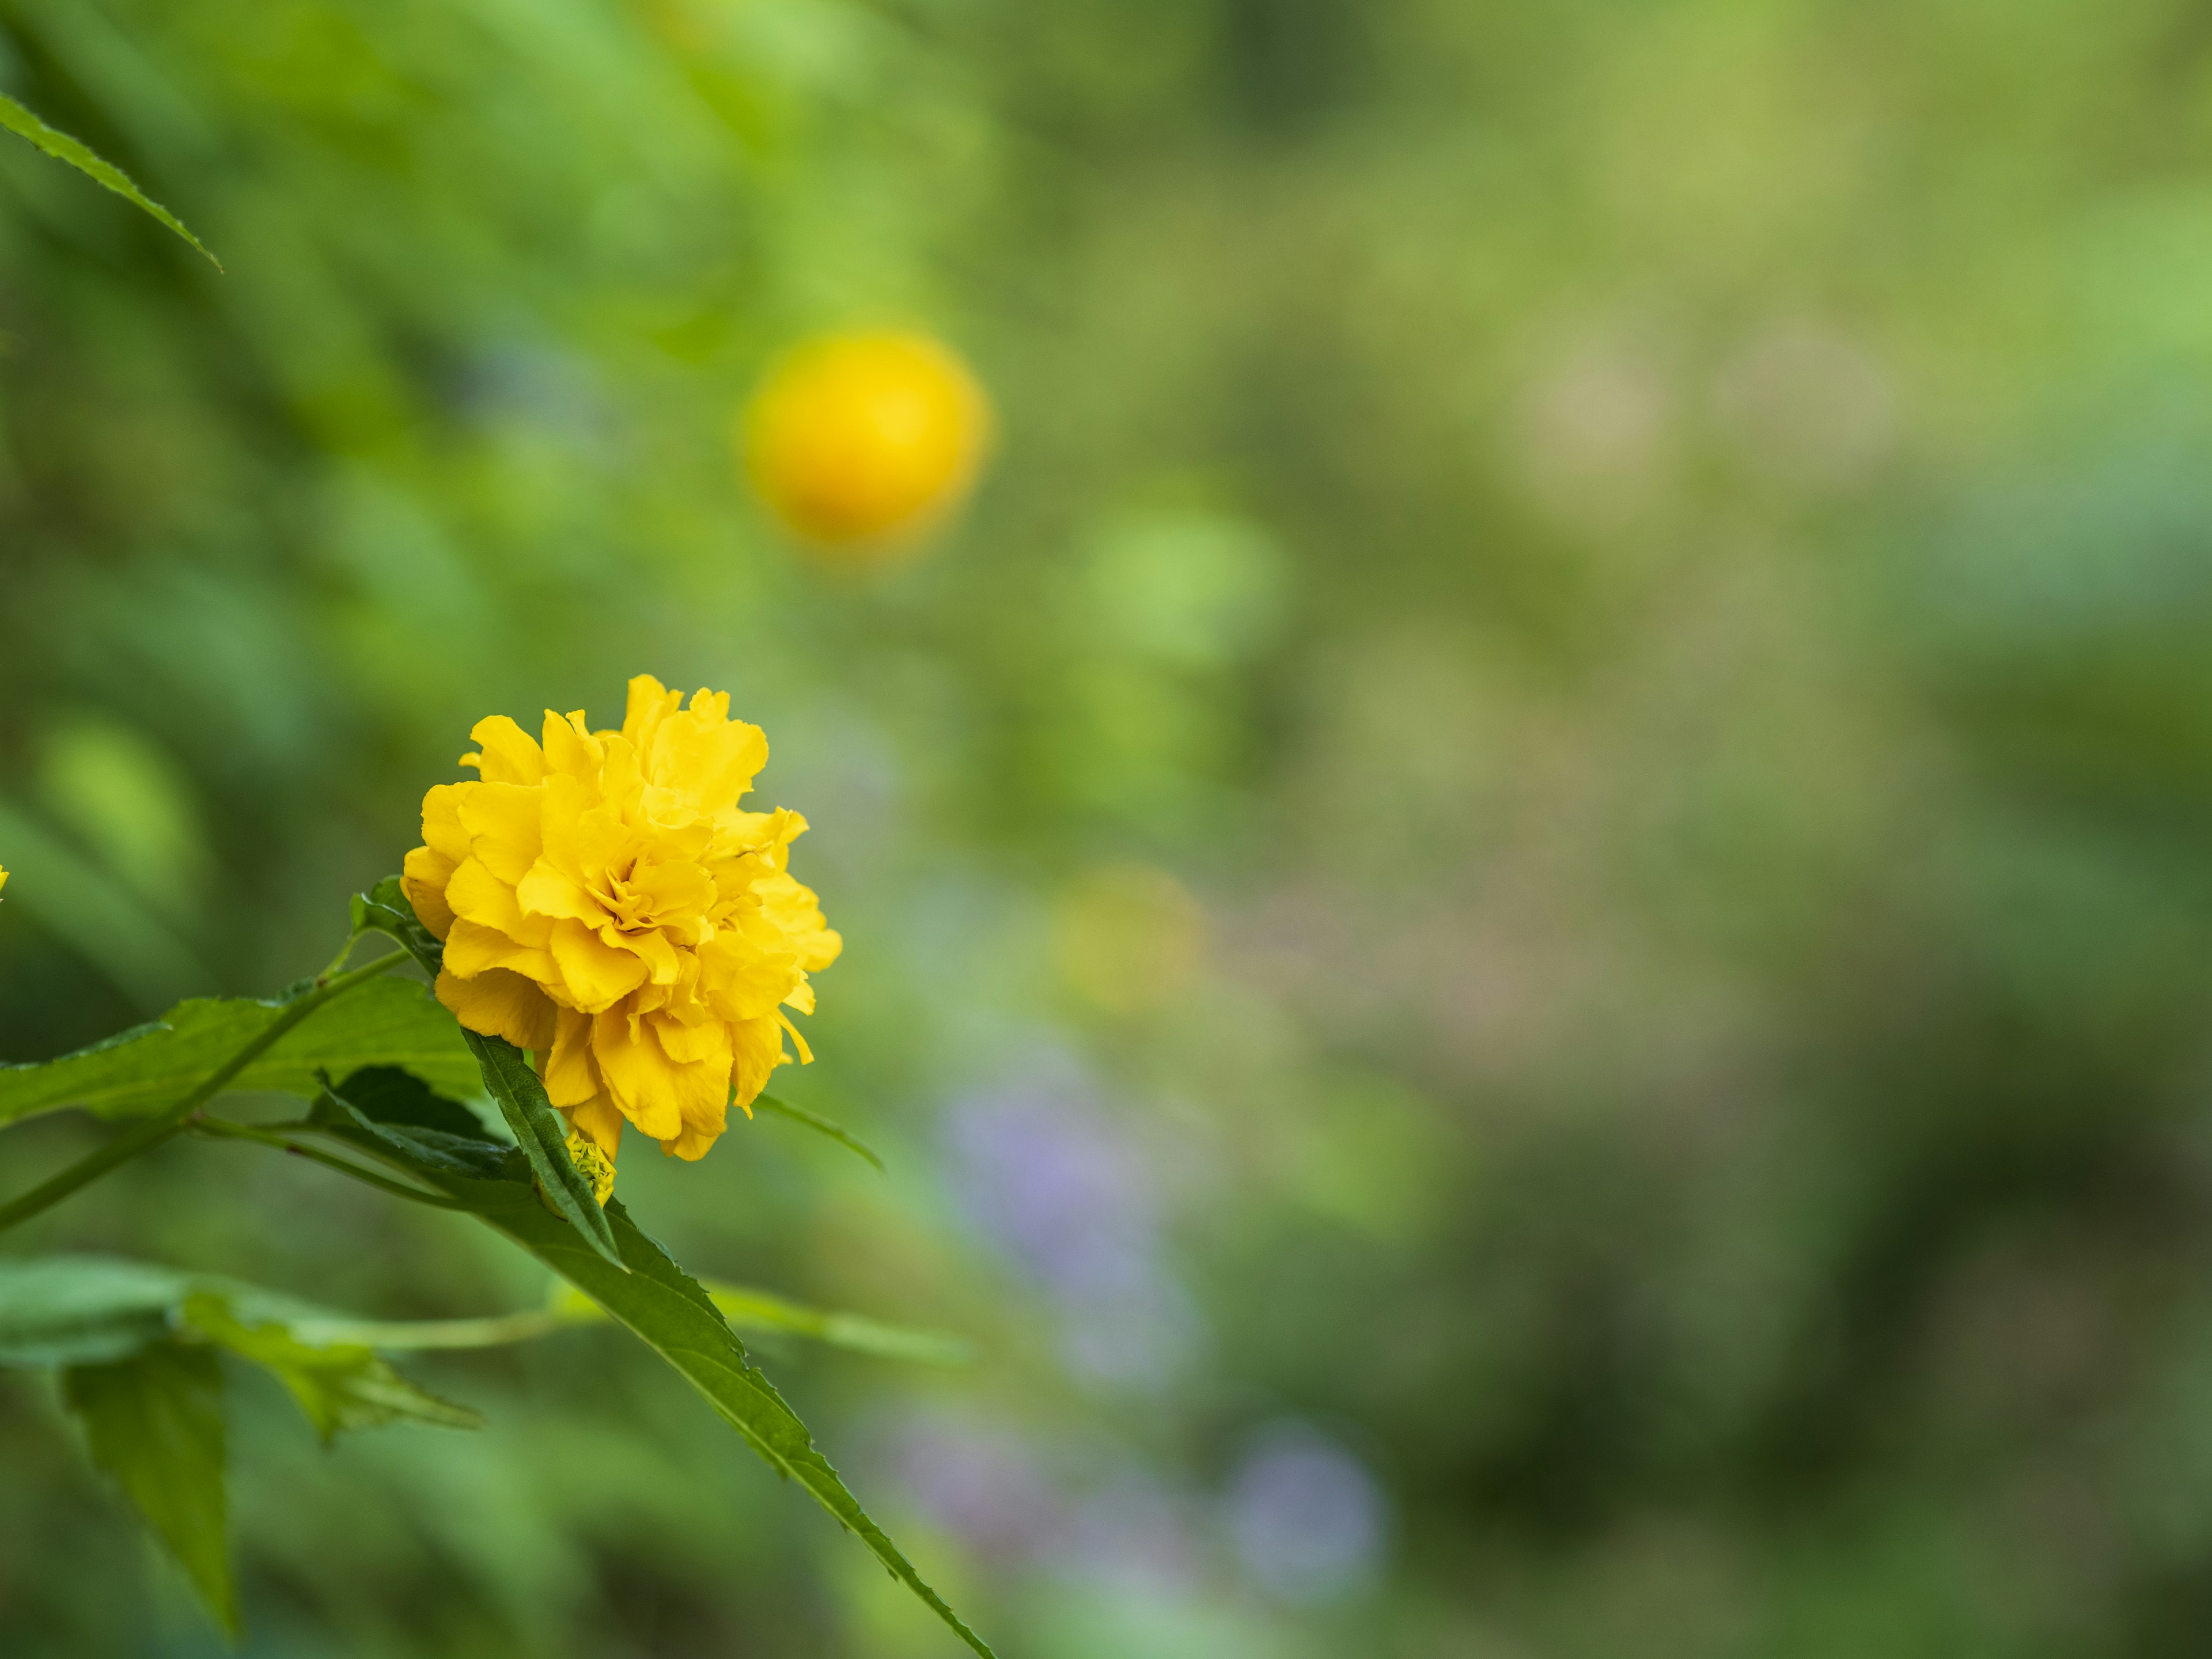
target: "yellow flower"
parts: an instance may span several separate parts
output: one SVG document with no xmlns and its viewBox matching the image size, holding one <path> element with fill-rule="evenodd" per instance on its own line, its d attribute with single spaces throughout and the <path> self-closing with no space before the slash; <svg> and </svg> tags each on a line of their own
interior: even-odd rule
<svg viewBox="0 0 2212 1659">
<path fill-rule="evenodd" d="M 8 872 L 3 868 L 0 868 L 0 890 L 4 890 L 8 877 Z"/>
<path fill-rule="evenodd" d="M 992 416 L 985 393 L 958 358 L 924 335 L 888 332 L 824 336 L 802 344 L 773 369 L 743 415 L 738 436 L 750 475 L 763 499 L 793 528 L 824 548 L 859 557 L 877 556 L 910 540 L 964 498 L 975 482 L 989 442 Z"/>
<path fill-rule="evenodd" d="M 632 679 L 623 729 L 590 732 L 582 713 L 545 715 L 541 744 L 504 715 L 482 720 L 471 733 L 482 751 L 461 757 L 480 780 L 431 788 L 422 808 L 424 843 L 406 857 L 403 883 L 419 919 L 446 944 L 435 994 L 467 1028 L 532 1051 L 550 1101 L 611 1160 L 625 1119 L 674 1155 L 697 1159 L 721 1133 L 730 1103 L 750 1109 L 792 1037 L 803 1062 L 811 1057 L 784 1009 L 813 1012 L 810 973 L 830 965 L 842 948 L 811 892 L 787 873 L 788 844 L 807 827 L 796 812 L 749 812 L 737 805 L 769 757 L 761 729 L 728 718 L 728 695 L 697 691 L 687 708 L 653 677 Z"/>
</svg>

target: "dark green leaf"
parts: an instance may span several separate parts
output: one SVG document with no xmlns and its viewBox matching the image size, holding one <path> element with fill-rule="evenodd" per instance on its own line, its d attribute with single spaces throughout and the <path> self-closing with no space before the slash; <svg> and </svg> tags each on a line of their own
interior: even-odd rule
<svg viewBox="0 0 2212 1659">
<path fill-rule="evenodd" d="M 138 207 L 187 241 L 221 270 L 221 262 L 173 214 L 146 196 L 127 175 L 78 140 L 46 125 L 39 116 L 13 99 L 0 94 L 0 126 L 21 136 L 46 154 L 72 167 Z"/>
<path fill-rule="evenodd" d="M 270 1000 L 191 1000 L 180 1004 L 158 1022 L 137 1027 L 90 1048 L 47 1061 L 0 1066 L 0 1125 L 41 1112 L 74 1105 L 111 1118 L 142 1115 L 169 1107 L 274 1022 L 295 997 Z M 319 1091 L 319 1072 L 343 1074 L 365 1066 L 397 1065 L 453 1093 L 472 1094 L 478 1085 L 478 1070 L 457 1024 L 419 982 L 397 977 L 369 981 L 315 1013 L 246 1068 L 229 1085 L 234 1092 L 281 1091 L 312 1097 Z"/>
<path fill-rule="evenodd" d="M 752 1103 L 754 1109 L 787 1117 L 806 1126 L 848 1147 L 881 1171 L 886 1170 L 882 1158 L 864 1142 L 832 1121 L 766 1093 L 757 1097 Z"/>
<path fill-rule="evenodd" d="M 477 1059 L 483 1080 L 533 1170 L 540 1191 L 597 1253 L 620 1272 L 623 1261 L 611 1227 L 586 1177 L 576 1169 L 567 1151 L 568 1123 L 551 1105 L 539 1079 L 523 1052 L 501 1038 L 463 1032 Z"/>
<path fill-rule="evenodd" d="M 447 1192 L 563 1277 L 662 1355 L 772 1467 L 800 1484 L 980 1655 L 991 1651 L 946 1606 L 868 1516 L 816 1449 L 805 1427 L 762 1373 L 752 1364 L 708 1292 L 635 1225 L 618 1200 L 605 1206 L 622 1257 L 620 1267 L 604 1260 L 569 1221 L 541 1199 L 522 1153 L 506 1152 L 486 1143 L 477 1156 L 483 1175 L 456 1174 L 451 1148 L 424 1145 L 426 1132 L 373 1122 L 349 1111 L 331 1132 L 422 1182 Z"/>
<path fill-rule="evenodd" d="M 209 1348 L 163 1340 L 117 1363 L 72 1367 L 64 1374 L 64 1398 L 83 1423 L 93 1462 L 115 1479 L 143 1518 L 177 1557 L 217 1624 L 234 1635 L 238 1617 L 226 1552 L 222 1382 L 216 1356 Z"/>
<path fill-rule="evenodd" d="M 367 893 L 355 896 L 351 902 L 352 926 L 356 939 L 368 932 L 380 932 L 400 944 L 434 981 L 442 967 L 442 944 L 416 918 L 399 877 L 386 877 Z"/>
<path fill-rule="evenodd" d="M 374 1121 L 429 1128 L 464 1138 L 483 1139 L 485 1133 L 483 1122 L 465 1105 L 440 1094 L 415 1074 L 395 1066 L 364 1067 L 348 1075 L 337 1090 L 348 1103 Z"/>
<path fill-rule="evenodd" d="M 401 1419 L 448 1427 L 478 1428 L 483 1424 L 480 1414 L 442 1400 L 403 1378 L 369 1346 L 354 1343 L 314 1345 L 302 1340 L 283 1322 L 273 1320 L 250 1325 L 235 1317 L 222 1296 L 202 1291 L 189 1297 L 182 1307 L 185 1324 L 207 1339 L 271 1371 L 289 1389 L 326 1445 L 339 1431 L 374 1427 Z"/>
<path fill-rule="evenodd" d="M 547 1099 L 543 1085 L 523 1052 L 503 1039 L 465 1030 L 461 1034 L 478 1063 L 483 1085 L 496 1103 L 532 1167 L 542 1193 L 605 1261 L 619 1268 L 622 1262 L 611 1230 L 586 1178 L 576 1170 L 566 1149 L 568 1125 Z M 417 920 L 398 878 L 392 876 L 351 902 L 355 936 L 371 931 L 384 933 L 402 945 L 434 980 L 442 969 L 442 945 Z"/>
</svg>

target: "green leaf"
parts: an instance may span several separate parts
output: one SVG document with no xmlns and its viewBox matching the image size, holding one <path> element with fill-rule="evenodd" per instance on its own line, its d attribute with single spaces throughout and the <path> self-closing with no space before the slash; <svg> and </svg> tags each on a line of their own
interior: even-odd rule
<svg viewBox="0 0 2212 1659">
<path fill-rule="evenodd" d="M 605 1261 L 565 1218 L 540 1199 L 525 1156 L 483 1142 L 470 1152 L 449 1137 L 368 1119 L 337 1101 L 329 1132 L 424 1183 L 442 1189 L 567 1279 L 661 1355 L 774 1468 L 802 1486 L 979 1655 L 991 1651 L 948 1607 L 866 1512 L 817 1450 L 804 1425 L 745 1353 L 711 1296 L 633 1223 L 619 1200 L 605 1206 L 620 1254 L 620 1267 Z"/>
<path fill-rule="evenodd" d="M 167 1108 L 272 1024 L 308 985 L 279 999 L 187 1000 L 155 1023 L 137 1026 L 87 1048 L 46 1061 L 0 1066 L 0 1126 L 44 1111 L 77 1106 L 108 1118 L 139 1115 Z M 370 1065 L 399 1066 L 450 1093 L 473 1094 L 480 1074 L 458 1024 L 421 984 L 395 977 L 369 981 L 320 1010 L 248 1066 L 229 1085 L 231 1091 L 281 1091 L 312 1097 L 319 1091 L 319 1072 L 342 1074 Z"/>
<path fill-rule="evenodd" d="M 188 1278 L 172 1270 L 131 1261 L 78 1255 L 0 1261 L 0 1365 L 46 1367 L 95 1364 L 123 1358 L 173 1334 L 173 1316 L 188 1291 Z"/>
<path fill-rule="evenodd" d="M 708 1281 L 706 1287 L 714 1304 L 733 1328 L 774 1330 L 806 1337 L 835 1346 L 884 1358 L 941 1365 L 962 1365 L 972 1360 L 972 1350 L 964 1340 L 949 1334 L 901 1326 L 850 1313 L 815 1309 L 763 1291 Z"/>
<path fill-rule="evenodd" d="M 216 1622 L 234 1636 L 238 1616 L 226 1550 L 222 1379 L 212 1350 L 163 1340 L 117 1363 L 72 1367 L 64 1374 L 64 1397 L 84 1425 L 91 1459 L 115 1480 L 143 1518 L 177 1557 Z"/>
<path fill-rule="evenodd" d="M 470 1109 L 435 1091 L 416 1075 L 398 1066 L 365 1066 L 348 1076 L 342 1088 L 346 1103 L 373 1121 L 438 1130 L 442 1133 L 475 1139 L 484 1139 L 484 1125 Z"/>
<path fill-rule="evenodd" d="M 533 1170 L 541 1194 L 606 1262 L 622 1271 L 623 1262 L 611 1226 L 586 1177 L 575 1166 L 567 1150 L 568 1123 L 550 1103 L 541 1082 L 522 1051 L 503 1039 L 463 1031 L 480 1065 L 483 1082 L 501 1111 Z"/>
<path fill-rule="evenodd" d="M 357 1320 L 288 1295 L 222 1277 L 118 1259 L 76 1255 L 0 1261 L 0 1366 L 83 1366 L 124 1358 L 157 1345 L 180 1340 L 212 1342 L 270 1370 L 290 1389 L 326 1442 L 337 1429 L 366 1427 L 402 1419 L 447 1426 L 480 1427 L 477 1413 L 445 1401 L 398 1376 L 373 1350 L 380 1322 Z"/>
<path fill-rule="evenodd" d="M 434 981 L 442 967 L 442 944 L 417 919 L 399 877 L 386 877 L 367 893 L 356 895 L 351 902 L 352 927 L 356 939 L 368 932 L 382 933 L 404 946 Z"/>
<path fill-rule="evenodd" d="M 770 1095 L 762 1094 L 752 1102 L 754 1110 L 781 1115 L 801 1123 L 840 1143 L 873 1165 L 880 1172 L 887 1172 L 883 1160 L 870 1146 L 832 1121 Z"/>
<path fill-rule="evenodd" d="M 568 1126 L 547 1097 L 541 1082 L 522 1051 L 502 1038 L 460 1030 L 478 1064 L 483 1082 L 529 1161 L 544 1196 L 605 1261 L 619 1268 L 622 1262 L 611 1230 L 588 1181 L 575 1167 L 566 1149 Z M 352 901 L 352 919 L 356 938 L 368 931 L 383 932 L 403 945 L 434 981 L 442 968 L 442 945 L 419 921 L 398 877 L 390 877 Z M 433 1085 L 438 1080 L 417 1073 Z"/>
<path fill-rule="evenodd" d="M 0 94 L 0 127 L 18 134 L 44 153 L 74 167 L 111 191 L 125 198 L 183 238 L 222 270 L 221 262 L 173 214 L 146 196 L 125 173 L 76 139 L 50 126 L 29 109 L 11 98 Z"/>
<path fill-rule="evenodd" d="M 212 1341 L 271 1371 L 289 1389 L 326 1445 L 343 1430 L 363 1429 L 404 1419 L 449 1427 L 474 1429 L 483 1425 L 480 1414 L 442 1400 L 403 1378 L 368 1346 L 354 1343 L 314 1345 L 302 1340 L 278 1320 L 249 1325 L 236 1318 L 222 1296 L 201 1291 L 188 1297 L 182 1310 L 185 1324 Z"/>
<path fill-rule="evenodd" d="M 185 1334 L 182 1312 L 189 1298 L 204 1293 L 220 1297 L 238 1317 L 302 1328 L 344 1318 L 305 1300 L 230 1279 L 125 1259 L 82 1255 L 58 1255 L 25 1258 L 0 1258 L 0 1367 L 45 1367 L 92 1364 L 123 1358 L 150 1344 Z"/>
<path fill-rule="evenodd" d="M 709 1279 L 699 1281 L 732 1328 L 764 1330 L 807 1338 L 831 1346 L 878 1357 L 942 1365 L 962 1365 L 973 1359 L 969 1344 L 951 1334 L 896 1325 L 849 1313 L 812 1308 L 763 1290 Z M 556 1319 L 569 1324 L 605 1319 L 605 1310 L 580 1291 L 564 1283 L 548 1304 Z M 368 1327 L 360 1340 L 374 1341 Z"/>
</svg>

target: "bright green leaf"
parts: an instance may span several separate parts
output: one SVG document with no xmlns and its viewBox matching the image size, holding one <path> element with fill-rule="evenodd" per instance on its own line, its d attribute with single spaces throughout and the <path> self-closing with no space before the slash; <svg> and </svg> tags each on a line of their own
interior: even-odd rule
<svg viewBox="0 0 2212 1659">
<path fill-rule="evenodd" d="M 137 1115 L 168 1108 L 276 1019 L 294 996 L 266 1000 L 195 999 L 180 1004 L 158 1022 L 136 1027 L 83 1050 L 41 1062 L 0 1066 L 0 1126 L 40 1112 L 75 1106 L 109 1117 Z M 232 1092 L 281 1091 L 313 1097 L 320 1088 L 319 1072 L 343 1074 L 365 1066 L 399 1066 L 450 1094 L 471 1095 L 478 1086 L 479 1072 L 457 1024 L 420 983 L 396 977 L 369 981 L 319 1011 L 245 1069 L 230 1085 Z"/>
<path fill-rule="evenodd" d="M 78 1255 L 60 1255 L 24 1258 L 0 1258 L 0 1367 L 46 1367 L 94 1364 L 123 1358 L 150 1344 L 180 1334 L 185 1304 L 196 1294 L 217 1296 L 241 1319 L 299 1327 L 343 1318 L 306 1301 L 228 1278 L 118 1258 Z"/>
<path fill-rule="evenodd" d="M 222 1296 L 202 1291 L 189 1297 L 182 1308 L 185 1326 L 215 1343 L 271 1371 L 291 1392 L 326 1445 L 341 1431 L 374 1427 L 401 1419 L 458 1429 L 482 1427 L 480 1414 L 441 1399 L 402 1377 L 368 1346 L 354 1343 L 317 1345 L 303 1341 L 283 1323 L 274 1320 L 250 1325 L 235 1317 Z"/>
<path fill-rule="evenodd" d="M 140 1515 L 177 1557 L 216 1623 L 235 1634 L 237 1611 L 226 1550 L 222 1380 L 212 1350 L 163 1340 L 120 1362 L 73 1367 L 64 1373 L 64 1399 L 83 1423 L 92 1461 L 115 1479 Z"/>
<path fill-rule="evenodd" d="M 74 167 L 111 191 L 126 198 L 181 237 L 222 270 L 221 262 L 173 214 L 146 196 L 125 173 L 76 139 L 46 125 L 40 117 L 15 100 L 0 94 L 0 127 L 18 134 L 44 153 Z"/>
<path fill-rule="evenodd" d="M 444 1191 L 562 1276 L 660 1354 L 773 1468 L 799 1484 L 980 1655 L 991 1651 L 928 1586 L 890 1538 L 874 1523 L 815 1447 L 806 1428 L 746 1354 L 708 1292 L 635 1226 L 617 1199 L 605 1207 L 621 1254 L 621 1266 L 608 1262 L 542 1197 L 523 1154 L 480 1142 L 472 1151 L 454 1138 L 370 1120 L 337 1102 L 329 1132 L 419 1181 Z"/>
<path fill-rule="evenodd" d="M 965 1364 L 973 1356 L 964 1340 L 946 1333 L 896 1325 L 849 1313 L 816 1309 L 763 1290 L 708 1279 L 699 1281 L 734 1330 L 763 1330 L 807 1338 L 831 1346 L 878 1357 L 943 1365 Z M 548 1304 L 554 1317 L 565 1323 L 586 1322 L 607 1317 L 605 1310 L 581 1291 L 563 1282 Z M 361 1340 L 376 1340 L 365 1326 Z"/>
<path fill-rule="evenodd" d="M 125 1261 L 78 1255 L 0 1261 L 0 1365 L 45 1367 L 95 1364 L 120 1359 L 173 1334 L 173 1315 L 186 1293 L 187 1277 L 169 1269 Z"/>
</svg>

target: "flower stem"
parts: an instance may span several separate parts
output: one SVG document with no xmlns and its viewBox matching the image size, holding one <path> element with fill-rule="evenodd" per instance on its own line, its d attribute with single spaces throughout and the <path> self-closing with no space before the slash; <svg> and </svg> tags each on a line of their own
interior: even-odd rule
<svg viewBox="0 0 2212 1659">
<path fill-rule="evenodd" d="M 389 1178 L 346 1159 L 297 1141 L 277 1131 L 201 1115 L 186 1125 L 192 1132 L 218 1138 L 248 1140 L 269 1146 L 327 1167 L 390 1194 L 434 1207 L 449 1209 L 466 1207 L 455 1200 Z"/>
<path fill-rule="evenodd" d="M 325 973 L 314 988 L 283 1009 L 270 1024 L 173 1107 L 159 1115 L 143 1121 L 30 1191 L 0 1207 L 0 1232 L 46 1210 L 119 1165 L 163 1144 L 184 1128 L 192 1115 L 289 1032 L 326 1003 L 404 960 L 406 953 L 398 951 L 344 974 Z"/>
<path fill-rule="evenodd" d="M 295 1334 L 319 1345 L 349 1343 L 389 1350 L 447 1350 L 497 1346 L 532 1340 L 587 1322 L 547 1309 L 530 1309 L 498 1316 L 412 1322 L 358 1322 L 301 1320 L 295 1322 Z"/>
</svg>

